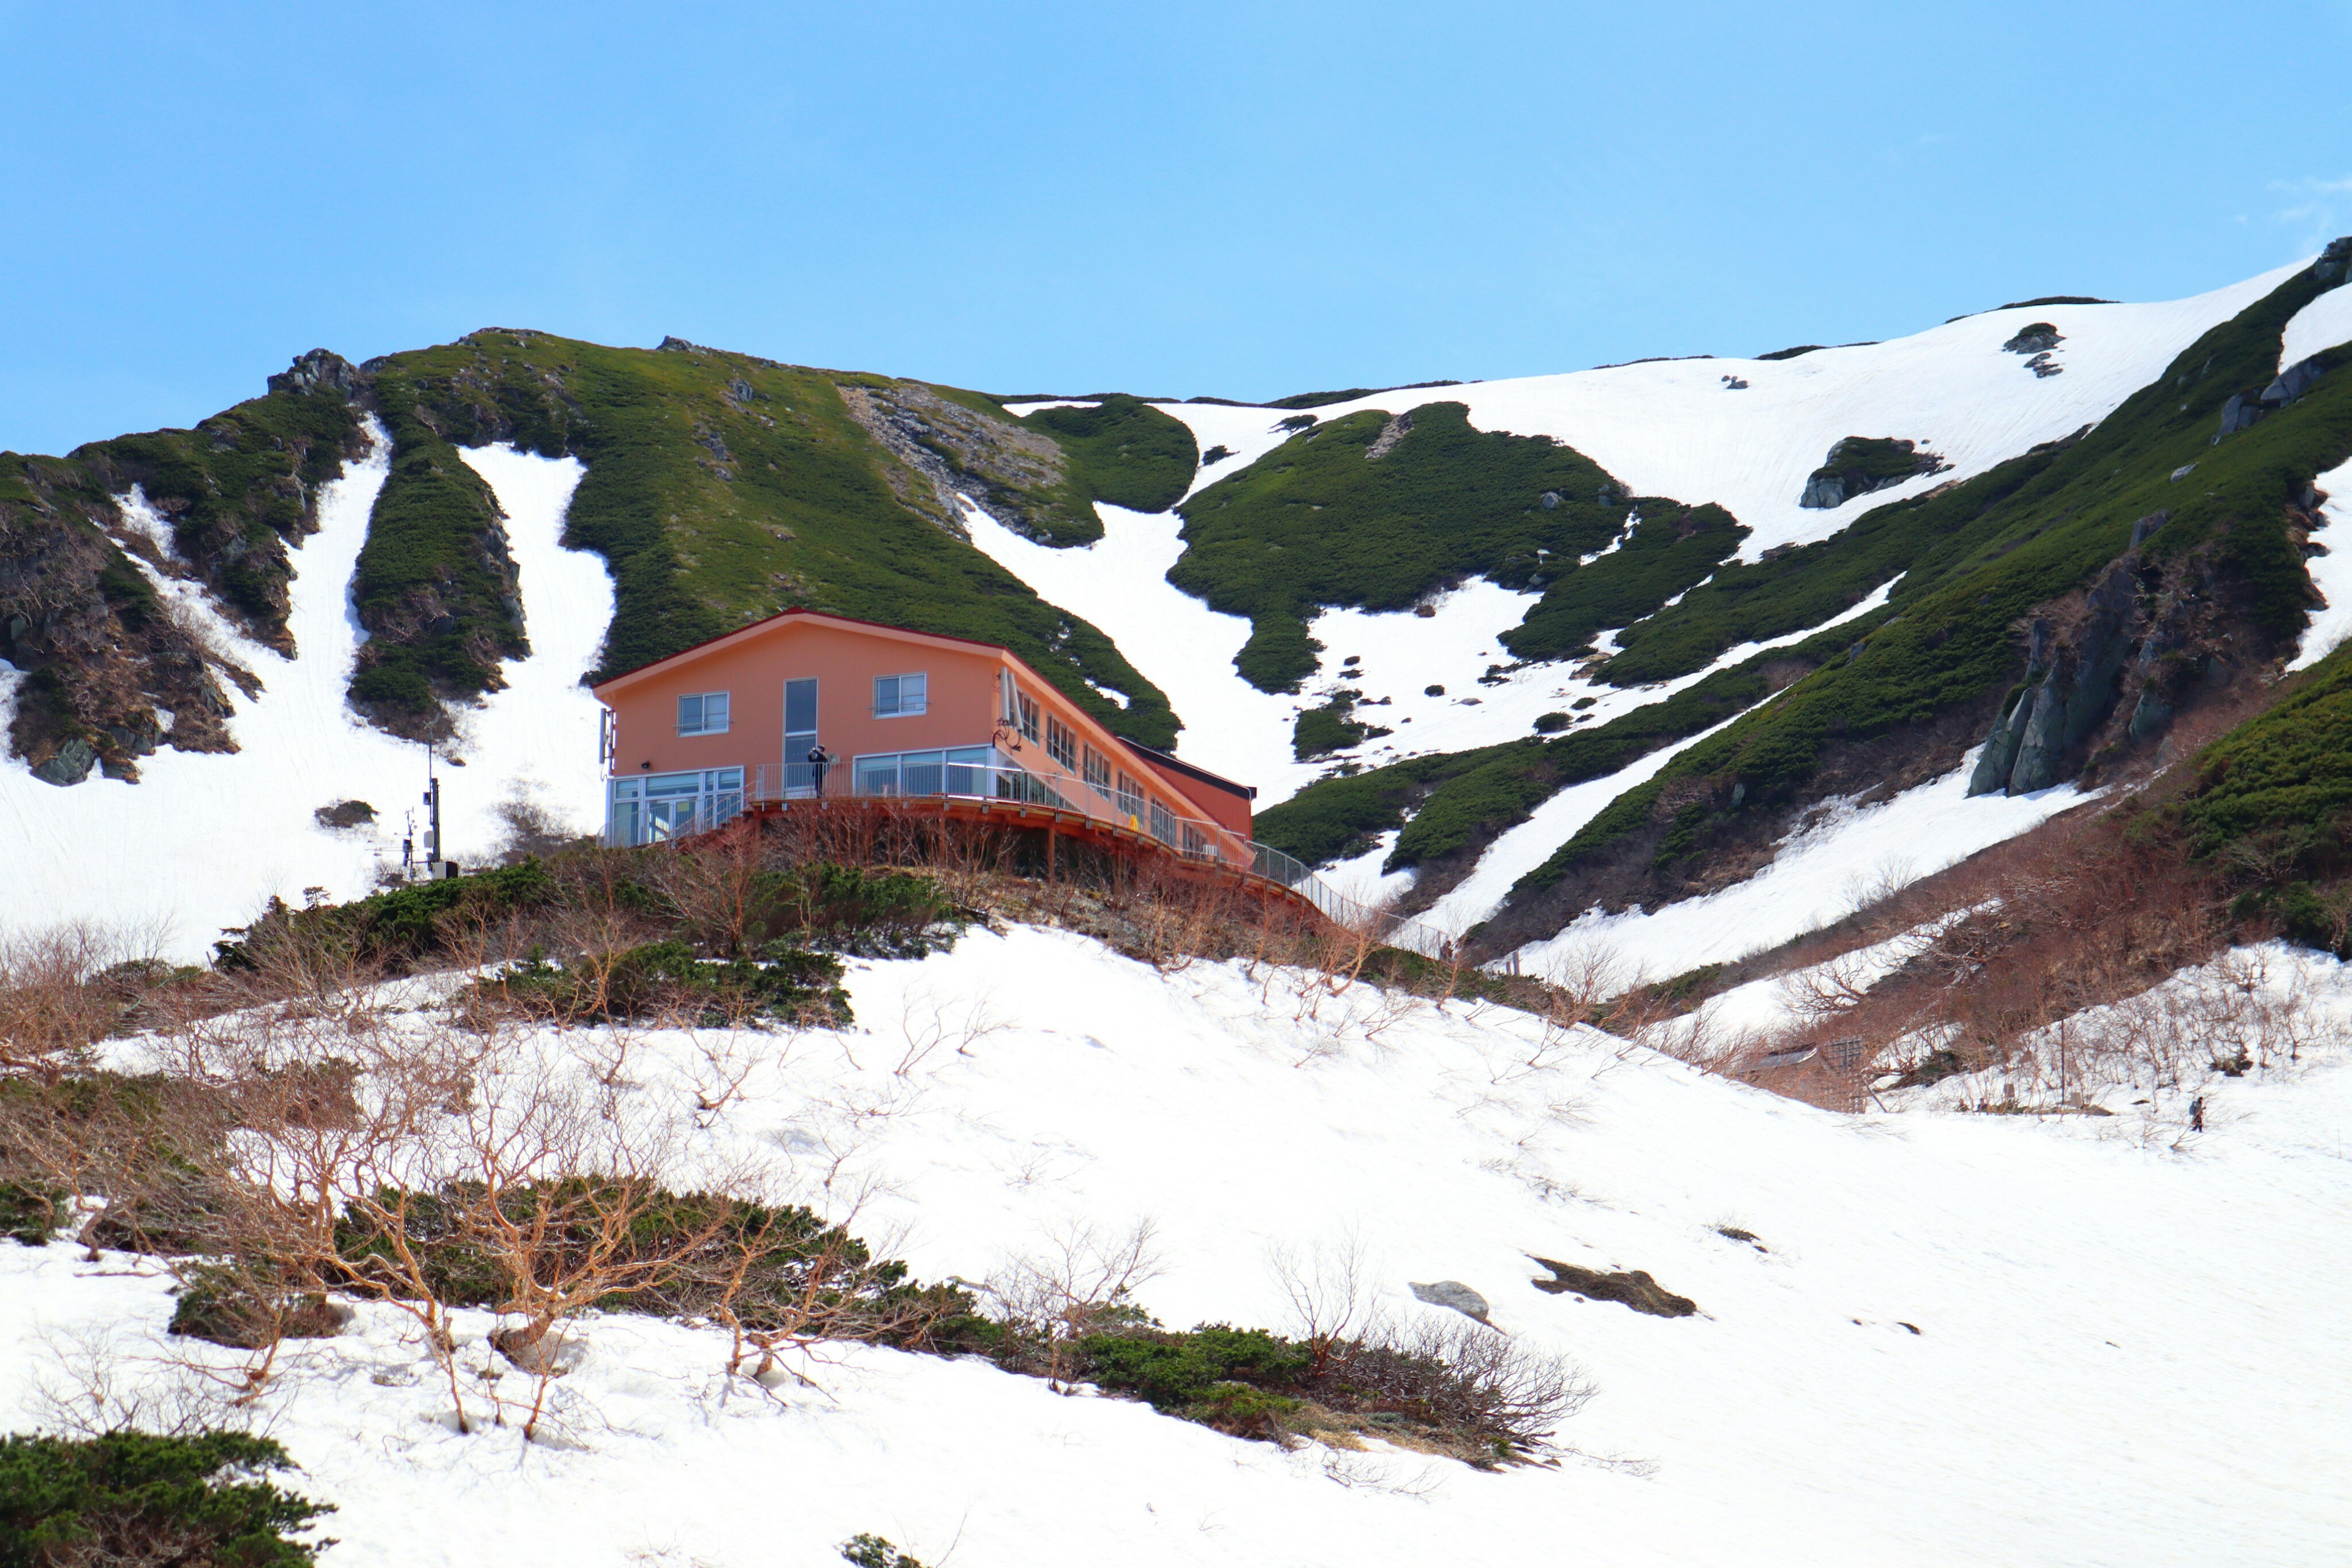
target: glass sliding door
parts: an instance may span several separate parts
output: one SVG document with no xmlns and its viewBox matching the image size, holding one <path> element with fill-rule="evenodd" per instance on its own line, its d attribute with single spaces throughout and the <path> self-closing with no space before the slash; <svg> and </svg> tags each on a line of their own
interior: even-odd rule
<svg viewBox="0 0 2352 1568">
<path fill-rule="evenodd" d="M 715 828 L 740 815 L 743 805 L 744 769 L 737 767 L 617 778 L 610 784 L 606 842 L 625 847 L 656 843 Z"/>
<path fill-rule="evenodd" d="M 815 781 L 808 753 L 818 745 L 818 680 L 814 678 L 787 679 L 783 684 L 783 740 L 782 753 L 784 793 L 788 798 L 806 797 L 815 793 Z"/>
</svg>

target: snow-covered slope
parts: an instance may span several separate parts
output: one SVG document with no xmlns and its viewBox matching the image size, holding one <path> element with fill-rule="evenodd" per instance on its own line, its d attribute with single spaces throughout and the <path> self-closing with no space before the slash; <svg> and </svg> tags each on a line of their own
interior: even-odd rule
<svg viewBox="0 0 2352 1568">
<path fill-rule="evenodd" d="M 1409 1452 L 1277 1452 L 1108 1399 L 1065 1398 L 983 1365 L 856 1352 L 808 1369 L 815 1387 L 723 1389 L 724 1335 L 620 1316 L 589 1321 L 587 1362 L 560 1384 L 562 1445 L 523 1446 L 512 1426 L 455 1436 L 422 1346 L 375 1309 L 341 1338 L 289 1345 L 269 1428 L 306 1467 L 305 1488 L 339 1506 L 328 1564 L 818 1564 L 861 1530 L 958 1568 L 1096 1563 L 1369 1568 L 1457 1561 L 1673 1564 L 2313 1564 L 2352 1556 L 2352 1433 L 2336 1394 L 2352 1376 L 2352 1342 L 2333 1331 L 2352 1227 L 2352 1172 L 2339 1147 L 2352 1086 L 2339 1036 L 2293 1068 L 2211 1089 L 2205 1135 L 2186 1135 L 2183 1094 L 2121 1117 L 1832 1116 L 1588 1032 L 1551 1037 L 1524 1015 L 1321 992 L 1312 980 L 1207 964 L 1163 974 L 1070 935 L 1016 927 L 920 963 L 859 965 L 849 984 L 864 1028 L 844 1036 L 635 1035 L 622 1091 L 683 1119 L 716 1049 L 739 1051 L 751 1076 L 698 1146 L 716 1157 L 786 1151 L 798 1191 L 869 1192 L 861 1233 L 897 1231 L 920 1275 L 974 1278 L 1084 1228 L 1108 1241 L 1150 1217 L 1163 1269 L 1140 1296 L 1166 1321 L 1286 1322 L 1276 1250 L 1307 1260 L 1354 1246 L 1382 1310 L 1422 1314 L 1409 1282 L 1465 1281 L 1522 1344 L 1572 1355 L 1600 1392 L 1559 1436 L 1593 1458 L 1487 1475 Z M 172 1305 L 151 1268 L 0 1242 L 0 1411 L 25 1426 L 93 1354 L 131 1381 L 203 1348 L 159 1338 Z M 1531 1253 L 1591 1268 L 1644 1269 L 1701 1310 L 1679 1320 L 1534 1289 Z M 578 1075 L 610 1040 L 583 1030 L 542 1041 Z M 462 1316 L 464 1365 L 490 1366 L 479 1313 Z M 2312 981 L 2340 1011 L 2352 994 L 2337 965 L 2317 964 Z"/>
<path fill-rule="evenodd" d="M 1517 957 L 1527 973 L 1542 973 L 1596 947 L 1612 949 L 1646 979 L 1662 979 L 1768 949 L 1839 920 L 1886 892 L 1942 869 L 2091 798 L 2070 784 L 2015 797 L 1994 794 L 1969 798 L 1966 792 L 1978 752 L 1972 749 L 1954 771 L 1875 805 L 1827 802 L 1781 844 L 1774 860 L 1753 877 L 1719 892 L 1646 911 L 1637 908 L 1618 915 L 1589 912 L 1551 938 L 1522 949 Z"/>
<path fill-rule="evenodd" d="M 1976 473 L 2100 418 L 2158 374 L 2189 344 L 2310 264 L 2307 260 L 2193 298 L 2153 304 L 2051 305 L 1983 312 L 1889 342 L 1820 350 L 1790 360 L 1698 359 L 1652 362 L 1561 374 L 1389 392 L 1313 410 L 1323 420 L 1372 406 L 1394 412 L 1440 400 L 1465 403 L 1475 428 L 1551 437 L 1584 453 L 1639 493 L 1723 505 L 1751 531 L 1741 557 L 1751 562 L 1772 546 L 1828 537 L 1867 508 Z M 1797 500 L 1832 444 L 1847 436 L 1912 437 L 1954 466 L 1829 510 L 1800 509 Z M 2052 358 L 2062 374 L 2038 376 L 2002 345 L 2029 322 L 2051 322 L 2063 338 Z M 1158 405 L 1192 427 L 1204 448 L 1235 421 L 1235 411 L 1201 405 Z M 1728 389 L 1726 375 L 1748 381 L 1745 390 Z M 1270 426 L 1279 413 L 1258 411 Z"/>
<path fill-rule="evenodd" d="M 2315 665 L 2352 635 L 2352 531 L 2344 525 L 2352 513 L 2352 461 L 2317 476 L 2314 487 L 2327 498 L 2319 510 L 2324 526 L 2315 531 L 2314 541 L 2324 552 L 2308 559 L 2305 566 L 2325 601 L 2324 606 L 2315 610 L 2295 653 L 2285 668 L 2290 672 Z M 2352 291 L 2339 289 L 2323 299 L 2331 299 Z"/>
<path fill-rule="evenodd" d="M 1786 361 L 1661 361 L 1559 375 L 1387 392 L 1313 411 L 1328 420 L 1367 406 L 1396 411 L 1433 401 L 1463 401 L 1478 428 L 1551 436 L 1586 453 L 1639 491 L 1723 504 L 1752 530 L 1742 556 L 1833 533 L 1870 507 L 1970 475 L 2103 417 L 2202 333 L 2279 285 L 2293 267 L 2190 299 L 2150 305 L 2041 306 L 1984 312 L 1890 342 L 1817 351 Z M 1115 631 L 1123 652 L 1170 695 L 1185 724 L 1182 754 L 1259 786 L 1261 809 L 1292 796 L 1334 761 L 1295 762 L 1287 742 L 1296 714 L 1343 686 L 1364 693 L 1356 718 L 1391 731 L 1341 754 L 1361 766 L 1432 752 L 1456 752 L 1526 736 L 1546 713 L 1593 725 L 1667 697 L 1708 672 L 1629 691 L 1577 679 L 1563 663 L 1488 676 L 1504 656 L 1498 640 L 1534 599 L 1478 580 L 1440 601 L 1435 617 L 1327 609 L 1310 627 L 1326 650 L 1318 678 L 1299 699 L 1272 698 L 1244 682 L 1230 663 L 1250 629 L 1175 590 L 1164 576 L 1181 553 L 1181 520 L 1103 509 L 1107 537 L 1085 550 L 1046 550 L 973 512 L 973 541 L 1046 598 Z M 1428 916 L 1440 929 L 1465 930 L 1494 912 L 1510 886 L 1624 789 L 1647 779 L 1672 753 L 1654 753 L 1614 776 L 1565 790 L 1497 843 Z M 1798 507 L 1807 476 L 1844 435 L 1911 437 L 1946 458 L 1952 468 L 1826 511 Z M 1756 915 L 1710 910 L 1711 929 L 1667 939 L 1656 917 L 1636 916 L 1610 939 L 1662 942 L 1649 966 L 1669 973 L 1687 949 L 1721 958 L 1783 939 L 1786 923 L 1843 911 L 1818 888 L 1793 900 L 1785 877 Z M 1947 790 L 1911 802 L 1906 824 L 1922 836 L 1915 859 L 1938 866 L 2040 819 L 2040 813 L 1982 808 Z M 1286 439 L 1281 410 L 1170 403 L 1204 451 L 1222 445 L 1235 455 L 1201 471 L 1195 489 L 1233 472 Z M 2056 374 L 2038 374 L 2005 342 L 2038 321 L 2057 327 Z M 1365 891 L 1400 891 L 1401 879 L 1381 877 L 1387 843 L 1331 874 Z M 2290 342 L 2334 333 L 2336 291 L 2298 316 Z M 1751 645 L 1726 653 L 1717 669 L 1754 655 Z M 2334 635 L 2315 628 L 2310 647 L 2333 646 Z M 1884 603 L 1885 588 L 1847 616 Z"/>
<path fill-rule="evenodd" d="M 207 606 L 194 585 L 155 576 L 156 586 L 207 626 L 221 651 L 261 679 L 258 697 L 232 696 L 234 755 L 162 751 L 142 762 L 139 784 L 94 778 L 68 789 L 37 781 L 20 760 L 0 760 L 0 858 L 13 893 L 8 924 L 79 920 L 150 932 L 171 957 L 199 958 L 224 927 L 245 923 L 274 895 L 299 903 L 311 886 L 340 900 L 366 892 L 385 858 L 396 867 L 409 821 L 423 852 L 418 800 L 428 776 L 425 751 L 361 724 L 343 702 L 352 658 L 364 636 L 349 609 L 349 584 L 389 458 L 380 431 L 372 455 L 325 489 L 318 530 L 293 554 L 290 659 L 242 637 Z M 465 718 L 451 756 L 464 766 L 442 766 L 445 835 L 460 861 L 492 846 L 502 831 L 495 808 L 520 789 L 581 832 L 602 822 L 595 702 L 577 681 L 594 660 L 612 611 L 612 590 L 600 557 L 560 546 L 563 515 L 582 467 L 494 447 L 463 454 L 499 495 L 520 575 L 531 656 L 505 665 L 506 687 Z M 373 829 L 331 831 L 313 818 L 317 808 L 345 799 L 365 800 L 379 813 Z M 135 497 L 126 499 L 125 525 L 144 531 L 157 528 Z"/>
<path fill-rule="evenodd" d="M 2322 294 L 2296 313 L 2284 329 L 2279 369 L 2284 370 L 2320 352 L 2352 341 L 2352 288 L 2339 286 Z"/>
</svg>

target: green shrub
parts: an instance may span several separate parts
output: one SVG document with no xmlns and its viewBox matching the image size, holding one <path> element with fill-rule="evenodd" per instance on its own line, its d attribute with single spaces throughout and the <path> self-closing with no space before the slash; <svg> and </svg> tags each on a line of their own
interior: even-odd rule
<svg viewBox="0 0 2352 1568">
<path fill-rule="evenodd" d="M 47 1184 L 30 1180 L 0 1180 L 0 1235 L 28 1246 L 45 1246 L 53 1235 L 65 1229 L 70 1224 L 71 1207 L 65 1194 Z"/>
<path fill-rule="evenodd" d="M 1114 394 L 1095 405 L 1042 409 L 1024 416 L 1020 422 L 1051 436 L 1072 461 L 1075 475 L 1093 499 L 1141 512 L 1160 512 L 1173 505 L 1190 486 L 1199 464 L 1196 444 L 1189 427 L 1172 416 L 1130 396 Z"/>
<path fill-rule="evenodd" d="M 979 1321 L 971 1299 L 957 1288 L 913 1283 L 903 1261 L 875 1259 L 864 1243 L 802 1205 L 773 1207 L 719 1194 L 670 1193 L 606 1179 L 582 1176 L 516 1185 L 498 1194 L 494 1217 L 533 1238 L 527 1258 L 500 1250 L 487 1193 L 477 1185 L 457 1184 L 429 1194 L 386 1189 L 348 1210 L 335 1235 L 340 1266 L 356 1279 L 401 1277 L 385 1267 L 402 1247 L 418 1262 L 435 1300 L 455 1306 L 504 1309 L 517 1295 L 516 1269 L 528 1267 L 541 1284 L 572 1275 L 592 1253 L 637 1280 L 594 1303 L 601 1310 L 675 1318 L 719 1318 L 730 1315 L 748 1331 L 806 1331 L 835 1338 L 867 1338 L 919 1350 L 964 1337 Z"/>
<path fill-rule="evenodd" d="M 1334 694 L 1325 704 L 1300 711 L 1294 724 L 1293 750 L 1296 760 L 1308 761 L 1391 732 L 1390 729 L 1367 723 L 1354 717 L 1358 692 L 1344 690 Z"/>
<path fill-rule="evenodd" d="M 20 1435 L 0 1438 L 0 1563 L 14 1568 L 74 1568 L 109 1564 L 174 1568 L 288 1568 L 313 1562 L 323 1545 L 288 1539 L 334 1509 L 282 1490 L 263 1477 L 296 1468 L 280 1445 L 269 1439 L 228 1431 L 174 1437 L 121 1431 L 84 1441 Z"/>
<path fill-rule="evenodd" d="M 950 948 L 970 921 L 931 878 L 919 873 L 819 862 L 789 870 L 760 873 L 753 895 L 764 933 L 772 939 L 788 938 L 812 950 L 870 958 L 918 958 Z"/>
<path fill-rule="evenodd" d="M 839 1546 L 840 1556 L 856 1568 L 926 1568 L 919 1560 L 897 1548 L 891 1542 L 868 1532 L 861 1532 Z"/>
<path fill-rule="evenodd" d="M 320 943 L 343 955 L 396 962 L 415 959 L 442 949 L 453 926 L 462 922 L 490 922 L 548 906 L 556 897 L 556 883 L 538 858 L 528 858 L 515 864 L 462 877 L 433 879 L 375 893 L 346 904 L 296 910 L 275 899 L 260 921 L 214 945 L 217 968 L 252 971 L 272 945 L 299 942 Z"/>
<path fill-rule="evenodd" d="M 200 1264 L 185 1271 L 168 1331 L 232 1348 L 260 1349 L 286 1338 L 326 1338 L 338 1334 L 350 1315 L 320 1294 L 286 1287 L 266 1260 L 256 1259 L 236 1264 Z"/>
<path fill-rule="evenodd" d="M 667 940 L 561 965 L 535 957 L 474 984 L 470 994 L 479 999 L 503 1001 L 568 1022 L 617 1022 L 636 1019 L 678 1017 L 713 1027 L 761 1016 L 803 1026 L 845 1026 L 853 1020 L 840 959 L 779 942 L 763 945 L 753 959 L 703 961 L 685 941 Z"/>
</svg>

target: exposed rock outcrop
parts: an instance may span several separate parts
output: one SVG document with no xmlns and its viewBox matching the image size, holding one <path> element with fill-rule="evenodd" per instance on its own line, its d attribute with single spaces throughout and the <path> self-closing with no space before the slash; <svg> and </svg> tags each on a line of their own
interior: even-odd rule
<svg viewBox="0 0 2352 1568">
<path fill-rule="evenodd" d="M 1099 523 L 1068 485 L 1068 461 L 1058 445 L 1044 435 L 947 398 L 922 383 L 900 381 L 876 385 L 843 382 L 837 389 L 850 413 L 898 461 L 886 474 L 899 500 L 961 539 L 967 532 L 958 494 L 971 493 L 993 517 L 1016 531 L 1042 542 L 1069 542 L 1099 533 Z"/>
<path fill-rule="evenodd" d="M 1914 478 L 1943 471 L 1953 465 L 1911 440 L 1883 437 L 1846 437 L 1832 446 L 1823 464 L 1810 476 L 1799 501 L 1801 507 L 1822 510 L 1832 509 L 1857 496 L 1897 485 Z"/>
<path fill-rule="evenodd" d="M 1382 457 L 1396 446 L 1413 427 L 1412 413 L 1409 410 L 1391 417 L 1370 444 L 1366 448 L 1364 455 L 1367 460 L 1375 460 Z"/>
</svg>

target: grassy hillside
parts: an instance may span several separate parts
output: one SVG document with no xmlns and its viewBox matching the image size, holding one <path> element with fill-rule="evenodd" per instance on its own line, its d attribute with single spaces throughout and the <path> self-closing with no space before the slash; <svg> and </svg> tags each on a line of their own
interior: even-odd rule
<svg viewBox="0 0 2352 1568">
<path fill-rule="evenodd" d="M 1396 610 L 1474 576 L 1548 592 L 1526 626 L 1505 640 L 1520 658 L 1549 657 L 1583 646 L 1580 639 L 1629 604 L 1648 610 L 1706 572 L 1695 558 L 1737 539 L 1728 517 L 1710 508 L 1705 520 L 1668 501 L 1640 502 L 1643 516 L 1661 518 L 1637 551 L 1621 551 L 1580 572 L 1577 560 L 1601 552 L 1623 531 L 1633 504 L 1621 486 L 1588 458 L 1549 438 L 1475 431 L 1463 404 L 1437 402 L 1396 419 L 1372 409 L 1307 427 L 1246 468 L 1227 476 L 1182 504 L 1186 549 L 1169 578 L 1223 612 L 1249 616 L 1255 629 L 1234 662 L 1244 678 L 1266 691 L 1296 691 L 1316 668 L 1318 649 L 1305 626 L 1318 605 Z"/>
<path fill-rule="evenodd" d="M 1138 511 L 1160 512 L 1174 505 L 1190 485 L 1199 465 L 1198 447 L 1189 427 L 1171 415 L 1129 395 L 1108 396 L 1097 405 L 1048 408 L 1028 415 L 1020 422 L 1050 437 L 1071 460 L 1072 475 L 1089 498 Z"/>
<path fill-rule="evenodd" d="M 2274 374 L 2282 327 L 2322 287 L 2305 273 L 2208 333 L 2094 431 L 2055 451 L 2039 452 L 1941 496 L 1873 514 L 1875 529 L 1829 542 L 1815 558 L 1844 593 L 1889 567 L 1903 546 L 1918 551 L 1886 620 L 1849 657 L 1835 658 L 1759 711 L 1673 761 L 1654 780 L 1622 796 L 1514 889 L 1514 902 L 1544 892 L 1588 866 L 1638 844 L 1662 868 L 1738 835 L 1745 821 L 1798 801 L 1829 753 L 1975 709 L 1989 710 L 2021 673 L 2020 619 L 2080 589 L 2129 547 L 2137 522 L 2150 532 L 2137 559 L 2148 591 L 2224 601 L 2249 637 L 2229 656 L 2242 664 L 2291 637 L 2304 625 L 2310 591 L 2290 526 L 2313 476 L 2352 456 L 2352 377 L 2331 373 L 2308 395 L 2246 429 L 2215 441 L 2221 407 L 2233 394 L 2263 388 Z M 1776 574 L 1749 597 L 1758 605 L 1803 589 Z M 1706 613 L 1720 618 L 1737 601 L 1717 597 Z"/>
<path fill-rule="evenodd" d="M 573 454 L 588 468 L 570 510 L 570 541 L 602 552 L 614 575 L 617 603 L 602 670 L 622 671 L 794 604 L 1005 644 L 1117 731 L 1153 745 L 1172 744 L 1178 722 L 1164 699 L 1095 627 L 1050 605 L 945 526 L 930 478 L 901 462 L 845 401 L 861 395 L 912 419 L 951 396 L 934 388 L 914 398 L 887 378 L 832 374 L 683 344 L 655 351 L 610 348 L 526 331 L 489 329 L 446 345 L 370 363 L 388 417 L 426 433 L 401 457 L 417 468 L 378 510 L 399 542 L 419 544 L 400 580 L 436 571 L 463 578 L 485 535 L 478 508 L 436 455 L 440 441 L 467 447 L 501 439 L 548 456 Z M 499 637 L 502 609 L 478 581 L 448 631 L 461 649 Z M 1087 679 L 1131 698 L 1123 710 L 1089 688 Z M 950 430 L 961 450 L 987 432 Z"/>
</svg>

